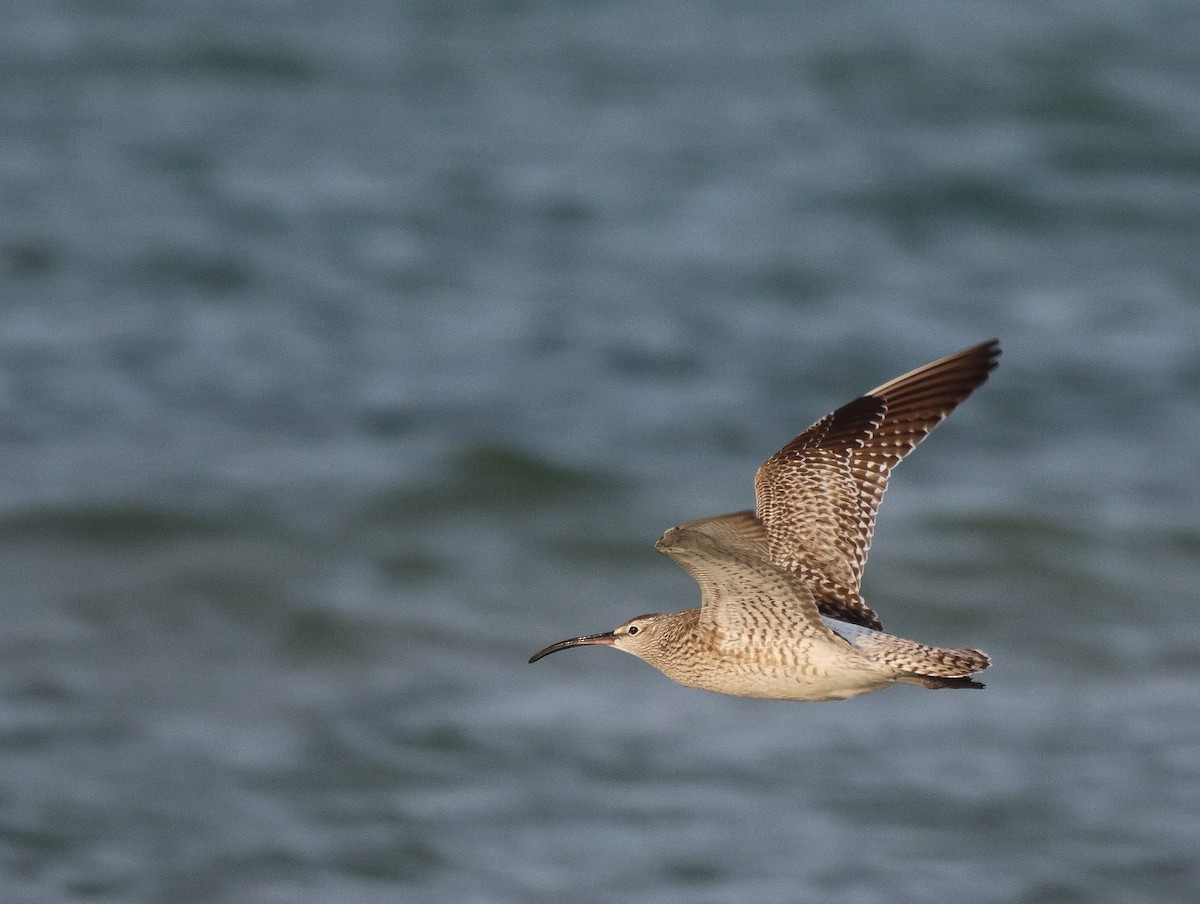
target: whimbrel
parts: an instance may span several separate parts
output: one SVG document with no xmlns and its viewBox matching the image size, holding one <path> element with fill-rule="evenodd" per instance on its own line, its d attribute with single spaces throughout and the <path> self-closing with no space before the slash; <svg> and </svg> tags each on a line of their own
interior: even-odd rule
<svg viewBox="0 0 1200 904">
<path fill-rule="evenodd" d="M 890 381 L 820 419 L 767 460 L 756 473 L 756 509 L 689 522 L 666 531 L 655 547 L 681 564 L 701 587 L 701 607 L 680 612 L 640 615 L 607 632 L 568 639 L 537 652 L 530 663 L 564 648 L 604 644 L 634 654 L 684 686 L 744 697 L 811 701 L 845 699 L 903 682 L 929 688 L 981 688 L 971 675 L 989 666 L 988 656 L 977 650 L 933 647 L 885 633 L 877 616 L 861 597 L 860 584 L 879 506 L 892 469 L 981 383 L 998 362 L 999 342 L 992 340 L 933 362 Z"/>
</svg>

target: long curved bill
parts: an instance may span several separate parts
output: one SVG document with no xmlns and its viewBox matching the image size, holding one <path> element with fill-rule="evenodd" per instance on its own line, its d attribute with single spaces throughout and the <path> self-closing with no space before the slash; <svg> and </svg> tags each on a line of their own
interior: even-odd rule
<svg viewBox="0 0 1200 904">
<path fill-rule="evenodd" d="M 583 636 L 566 640 L 550 645 L 532 656 L 528 662 L 533 663 L 550 654 L 566 648 L 587 645 L 613 645 L 615 638 L 613 631 Z"/>
</svg>

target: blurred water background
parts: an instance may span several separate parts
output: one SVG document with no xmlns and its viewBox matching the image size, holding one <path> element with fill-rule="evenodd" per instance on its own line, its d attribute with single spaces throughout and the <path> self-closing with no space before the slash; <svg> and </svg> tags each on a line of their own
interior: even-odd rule
<svg viewBox="0 0 1200 904">
<path fill-rule="evenodd" d="M 1200 491 L 1200 5 L 1178 1 L 654 4 L 647 2 L 7 2 L 0 41 L 0 892 L 3 902 L 848 902 L 1166 902 L 1200 900 Z M 673 523 L 750 506 L 756 465 L 822 413 L 904 370 L 998 334 L 1006 347 L 999 371 L 894 476 L 864 588 L 892 631 L 934 642 L 982 646 L 996 660 L 979 694 L 899 688 L 841 704 L 767 704 L 683 690 L 631 657 L 604 650 L 570 651 L 529 667 L 528 655 L 563 636 L 609 629 L 633 614 L 694 606 L 698 591 L 652 544 Z"/>
</svg>

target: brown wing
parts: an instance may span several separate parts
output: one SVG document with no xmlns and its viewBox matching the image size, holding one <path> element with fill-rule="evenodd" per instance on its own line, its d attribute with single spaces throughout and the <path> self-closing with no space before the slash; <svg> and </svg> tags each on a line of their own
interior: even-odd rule
<svg viewBox="0 0 1200 904">
<path fill-rule="evenodd" d="M 752 512 L 745 511 L 691 522 L 667 530 L 656 544 L 656 548 L 682 565 L 700 586 L 702 594 L 700 622 L 718 626 L 740 637 L 761 633 L 773 633 L 785 626 L 799 634 L 834 636 L 821 620 L 814 597 L 805 582 L 770 560 L 766 530 Z"/>
<path fill-rule="evenodd" d="M 989 375 L 1000 353 L 998 340 L 992 340 L 930 363 L 888 382 L 819 420 L 764 463 L 756 474 L 757 515 L 766 529 L 772 561 L 805 579 L 817 600 L 822 614 L 879 630 L 879 619 L 860 597 L 860 583 L 873 533 L 876 514 L 892 469 Z"/>
</svg>

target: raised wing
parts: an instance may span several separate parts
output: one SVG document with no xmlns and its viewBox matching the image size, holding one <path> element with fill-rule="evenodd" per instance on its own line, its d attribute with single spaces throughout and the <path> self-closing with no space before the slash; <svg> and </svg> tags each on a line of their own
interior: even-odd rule
<svg viewBox="0 0 1200 904">
<path fill-rule="evenodd" d="M 757 515 L 765 528 L 771 561 L 804 579 L 825 615 L 879 630 L 879 619 L 860 597 L 860 583 L 873 533 L 876 515 L 892 469 L 989 375 L 1000 353 L 998 340 L 992 340 L 923 366 L 880 386 L 819 420 L 764 463 L 756 474 Z"/>
<path fill-rule="evenodd" d="M 700 622 L 714 625 L 739 636 L 776 632 L 786 624 L 801 634 L 832 634 L 821 620 L 814 597 L 804 582 L 795 575 L 773 563 L 769 558 L 767 533 L 753 512 L 746 511 L 695 521 L 669 529 L 655 547 L 682 565 L 700 586 L 702 594 Z"/>
</svg>

